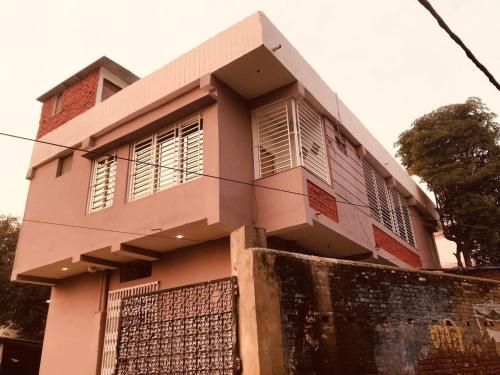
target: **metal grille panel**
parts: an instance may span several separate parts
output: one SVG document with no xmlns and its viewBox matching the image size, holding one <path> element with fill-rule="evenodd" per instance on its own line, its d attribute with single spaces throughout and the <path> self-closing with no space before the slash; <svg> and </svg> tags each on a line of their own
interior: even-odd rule
<svg viewBox="0 0 500 375">
<path fill-rule="evenodd" d="M 415 246 L 412 224 L 408 206 L 405 198 L 396 190 L 389 188 L 385 180 L 366 160 L 363 160 L 363 165 L 365 182 L 371 214 L 377 221 L 382 222 L 385 226 L 393 231 L 400 237 L 407 241 L 410 245 Z"/>
<path fill-rule="evenodd" d="M 203 122 L 202 113 L 198 113 L 168 126 L 156 132 L 152 135 L 138 141 L 133 145 L 132 154 L 134 161 L 131 165 L 131 172 L 130 199 L 134 200 L 196 178 L 203 174 Z"/>
<path fill-rule="evenodd" d="M 290 123 L 288 105 L 286 100 L 263 108 L 255 113 L 256 125 L 256 137 L 254 147 L 256 147 L 256 155 L 258 162 L 259 177 L 267 177 L 291 168 L 293 164 L 291 145 L 291 133 L 292 127 Z"/>
<path fill-rule="evenodd" d="M 99 158 L 94 161 L 93 172 L 93 176 L 91 189 L 90 206 L 90 211 L 94 211 L 111 206 L 113 201 L 117 160 L 115 154 L 112 155 L 106 156 Z"/>
<path fill-rule="evenodd" d="M 329 183 L 329 178 L 327 161 L 326 156 L 325 139 L 321 115 L 303 101 L 297 100 L 297 122 L 298 126 L 302 165 L 307 168 L 327 183 Z"/>
<path fill-rule="evenodd" d="M 159 286 L 159 282 L 153 282 L 132 287 L 115 290 L 108 293 L 108 299 L 106 315 L 106 322 L 104 338 L 101 371 L 100 375 L 112 375 L 115 368 L 116 358 L 116 350 L 118 335 L 120 312 L 121 314 L 121 302 L 123 298 L 130 296 L 152 292 L 158 290 Z"/>
<path fill-rule="evenodd" d="M 236 342 L 235 278 L 229 278 L 122 299 L 116 375 L 131 375 L 188 374 L 211 374 L 226 375 L 235 374 Z"/>
</svg>

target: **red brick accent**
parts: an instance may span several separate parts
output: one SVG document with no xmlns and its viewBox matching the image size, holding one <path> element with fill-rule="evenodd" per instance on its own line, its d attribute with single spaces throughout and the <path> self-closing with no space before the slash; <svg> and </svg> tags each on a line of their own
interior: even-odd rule
<svg viewBox="0 0 500 375">
<path fill-rule="evenodd" d="M 420 257 L 408 248 L 392 237 L 384 231 L 377 227 L 378 226 L 373 225 L 373 229 L 375 240 L 376 245 L 381 248 L 385 250 L 395 256 L 395 257 L 416 268 L 422 268 L 422 265 Z"/>
<path fill-rule="evenodd" d="M 313 209 L 324 215 L 334 221 L 339 223 L 338 214 L 336 200 L 333 196 L 328 193 L 311 182 L 307 180 L 307 191 L 309 198 L 309 206 Z"/>
<path fill-rule="evenodd" d="M 81 80 L 68 87 L 63 93 L 62 100 L 62 111 L 54 115 L 54 107 L 56 103 L 56 96 L 46 100 L 43 104 L 37 138 L 41 137 L 65 123 L 80 114 L 84 112 L 95 105 L 99 75 L 99 69 L 96 69 Z"/>
</svg>

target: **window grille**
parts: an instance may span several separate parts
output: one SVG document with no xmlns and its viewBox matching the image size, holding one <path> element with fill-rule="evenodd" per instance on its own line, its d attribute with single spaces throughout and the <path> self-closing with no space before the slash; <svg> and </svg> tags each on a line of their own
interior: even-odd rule
<svg viewBox="0 0 500 375">
<path fill-rule="evenodd" d="M 383 177 L 375 171 L 373 167 L 365 160 L 363 160 L 363 167 L 366 187 L 371 215 L 373 217 L 406 241 L 414 247 L 415 243 L 409 209 L 406 200 L 400 193 L 393 189 L 389 188 Z"/>
<path fill-rule="evenodd" d="M 363 167 L 365 180 L 365 184 L 367 192 L 370 210 L 371 214 L 377 221 L 381 221 L 381 218 L 379 208 L 378 200 L 376 183 L 375 172 L 367 162 L 363 162 Z"/>
<path fill-rule="evenodd" d="M 133 146 L 132 157 L 134 161 L 131 167 L 131 174 L 130 199 L 133 200 L 190 180 L 200 176 L 203 172 L 203 122 L 201 112 L 169 126 L 144 139 L 137 141 Z"/>
<path fill-rule="evenodd" d="M 259 177 L 267 177 L 291 168 L 293 164 L 293 159 L 291 149 L 293 131 L 293 127 L 289 105 L 286 101 L 269 106 L 260 111 L 256 112 L 254 119 L 256 125 L 254 135 L 254 148 L 258 162 L 258 173 Z"/>
<path fill-rule="evenodd" d="M 121 311 L 121 302 L 124 297 L 134 296 L 157 291 L 159 290 L 159 282 L 153 282 L 132 287 L 115 290 L 108 293 L 108 301 L 107 305 L 106 320 L 101 367 L 101 375 L 112 375 L 114 372 L 116 364 L 116 350 L 119 328 L 119 322 Z"/>
<path fill-rule="evenodd" d="M 323 122 L 320 114 L 304 101 L 289 99 L 259 109 L 253 113 L 253 127 L 255 170 L 256 178 L 267 177 L 282 172 L 298 165 L 302 165 L 323 180 L 329 183 L 329 175 L 327 163 Z"/>
<path fill-rule="evenodd" d="M 303 101 L 296 101 L 297 105 L 297 119 L 299 135 L 301 161 L 303 166 L 308 169 L 323 180 L 329 183 L 329 178 L 326 154 L 325 145 L 325 139 L 321 115 Z"/>
<path fill-rule="evenodd" d="M 111 206 L 113 201 L 115 183 L 116 167 L 117 161 L 116 154 L 112 155 L 106 156 L 97 159 L 94 161 L 93 172 L 93 177 L 91 186 L 90 203 L 90 211 L 96 211 Z"/>
</svg>

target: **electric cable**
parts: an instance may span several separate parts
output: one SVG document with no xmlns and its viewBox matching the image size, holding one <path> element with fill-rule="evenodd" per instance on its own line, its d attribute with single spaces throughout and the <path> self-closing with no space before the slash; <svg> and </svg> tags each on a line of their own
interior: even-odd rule
<svg viewBox="0 0 500 375">
<path fill-rule="evenodd" d="M 256 184 L 253 182 L 244 181 L 225 177 L 217 176 L 200 172 L 187 170 L 169 166 L 165 166 L 160 164 L 142 161 L 112 154 L 94 151 L 74 146 L 68 146 L 56 143 L 22 136 L 8 133 L 0 132 L 0 136 L 2 136 L 39 143 L 85 153 L 101 157 L 114 157 L 117 159 L 150 166 L 172 170 L 185 173 L 189 175 L 193 174 L 223 181 L 241 184 L 248 186 L 279 192 L 310 198 L 310 196 L 306 193 L 298 192 L 290 190 Z M 370 206 L 353 203 L 342 197 L 337 194 L 344 201 L 338 201 L 338 203 L 364 208 L 370 209 Z M 426 216 L 409 214 L 410 216 L 434 222 L 438 220 L 434 218 Z M 480 230 L 487 231 L 496 230 L 489 228 L 469 225 L 463 224 L 463 225 Z M 337 182 L 336 183 L 347 191 L 350 191 Z M 388 209 L 389 212 L 394 212 L 394 210 Z"/>
<path fill-rule="evenodd" d="M 439 25 L 449 36 L 453 41 L 460 46 L 470 60 L 475 64 L 477 68 L 483 72 L 492 84 L 500 91 L 500 85 L 492 74 L 488 70 L 474 55 L 471 51 L 465 44 L 450 28 L 443 19 L 427 0 L 417 0 L 420 4 L 428 10 L 431 15 L 435 18 Z"/>
</svg>

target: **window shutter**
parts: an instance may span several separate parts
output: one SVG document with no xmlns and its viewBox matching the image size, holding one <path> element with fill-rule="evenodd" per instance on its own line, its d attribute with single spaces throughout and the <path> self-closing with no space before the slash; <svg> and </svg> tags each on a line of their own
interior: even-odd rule
<svg viewBox="0 0 500 375">
<path fill-rule="evenodd" d="M 290 115 L 286 100 L 278 103 L 268 106 L 256 112 L 254 121 L 254 147 L 257 165 L 257 178 L 267 177 L 288 169 L 292 167 L 291 133 L 293 133 L 293 125 L 289 120 Z"/>
<path fill-rule="evenodd" d="M 406 231 L 406 238 L 408 243 L 415 247 L 416 245 L 414 237 L 411 219 L 409 212 L 409 209 L 406 200 L 402 199 L 401 201 L 402 205 L 402 211 L 405 229 Z"/>
<path fill-rule="evenodd" d="M 297 120 L 299 136 L 299 142 L 302 165 L 329 184 L 329 176 L 326 155 L 323 126 L 321 115 L 303 101 L 297 100 Z"/>
<path fill-rule="evenodd" d="M 116 169 L 116 155 L 110 155 L 98 159 L 94 161 L 93 182 L 91 188 L 90 210 L 94 211 L 111 206 L 113 200 Z"/>
<path fill-rule="evenodd" d="M 393 211 L 393 219 L 394 223 L 395 231 L 401 238 L 407 239 L 406 230 L 406 226 L 403 218 L 402 201 L 399 193 L 391 188 L 392 207 Z"/>
<path fill-rule="evenodd" d="M 131 168 L 130 200 L 136 199 L 198 177 L 203 173 L 203 122 L 201 112 L 175 123 L 157 132 L 151 136 L 135 143 L 133 147 L 133 157 L 134 161 Z"/>
<path fill-rule="evenodd" d="M 385 179 L 382 176 L 375 172 L 375 177 L 376 181 L 377 191 L 379 210 L 382 222 L 385 226 L 394 231 L 394 228 L 392 218 L 392 208 L 390 204 L 390 198 L 389 193 Z"/>
<path fill-rule="evenodd" d="M 178 156 L 176 151 L 177 147 L 177 129 L 171 127 L 159 133 L 156 138 L 156 162 L 159 166 L 154 168 L 156 169 L 155 176 L 155 190 L 162 190 L 178 183 Z"/>
<path fill-rule="evenodd" d="M 198 177 L 203 171 L 203 126 L 201 116 L 198 114 L 180 122 L 179 127 L 179 156 L 182 173 L 182 182 L 188 181 Z"/>
<path fill-rule="evenodd" d="M 371 214 L 377 221 L 381 222 L 390 229 L 413 246 L 415 246 L 415 242 L 412 227 L 411 219 L 409 213 L 409 209 L 405 198 L 397 191 L 388 187 L 384 178 L 378 174 L 372 166 L 364 159 L 363 164 L 365 182 Z"/>
<path fill-rule="evenodd" d="M 133 147 L 133 158 L 131 182 L 131 189 L 130 194 L 132 200 L 149 194 L 152 190 L 152 181 L 154 170 L 154 165 L 155 163 L 153 151 L 153 137 L 149 137 L 135 143 Z"/>
</svg>

